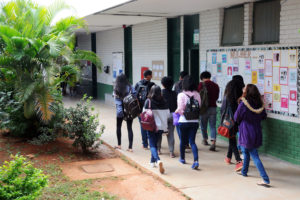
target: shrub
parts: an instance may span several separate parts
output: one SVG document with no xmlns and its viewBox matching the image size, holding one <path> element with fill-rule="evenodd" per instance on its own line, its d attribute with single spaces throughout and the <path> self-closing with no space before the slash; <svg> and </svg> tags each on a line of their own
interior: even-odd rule
<svg viewBox="0 0 300 200">
<path fill-rule="evenodd" d="M 13 199 L 24 200 L 33 200 L 37 198 L 41 194 L 41 190 L 46 186 L 48 182 L 48 178 L 43 174 L 41 170 L 33 167 L 31 163 L 26 161 L 26 160 L 23 156 L 15 155 L 17 156 L 12 156 L 13 160 L 9 162 L 6 161 L 4 165 L 0 169 L 0 200 L 9 200 Z"/>
<path fill-rule="evenodd" d="M 87 98 L 85 94 L 84 96 L 76 106 L 75 108 L 72 107 L 66 110 L 66 116 L 67 122 L 65 125 L 65 129 L 68 134 L 70 139 L 75 139 L 73 144 L 76 148 L 80 146 L 84 153 L 90 148 L 97 148 L 100 144 L 99 139 L 104 130 L 105 126 L 101 126 L 99 131 L 96 130 L 99 124 L 98 116 L 90 113 L 95 109 L 90 106 L 91 97 Z"/>
</svg>

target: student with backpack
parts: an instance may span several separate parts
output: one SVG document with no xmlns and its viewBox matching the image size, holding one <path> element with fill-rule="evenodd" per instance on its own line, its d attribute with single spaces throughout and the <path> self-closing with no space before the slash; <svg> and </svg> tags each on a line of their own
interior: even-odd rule
<svg viewBox="0 0 300 200">
<path fill-rule="evenodd" d="M 159 138 L 161 138 L 162 133 L 168 131 L 168 118 L 170 114 L 170 111 L 167 104 L 162 95 L 161 88 L 155 84 L 150 90 L 148 98 L 145 102 L 144 106 L 144 110 L 141 116 L 141 122 L 144 129 L 147 130 L 147 135 L 149 139 L 151 154 L 150 166 L 155 167 L 158 163 L 160 173 L 164 173 L 164 169 L 163 164 L 159 157 L 158 152 L 157 145 Z"/>
<path fill-rule="evenodd" d="M 177 95 L 182 92 L 182 82 L 184 77 L 188 75 L 188 73 L 184 71 L 181 71 L 180 74 L 179 81 L 175 83 L 174 89 Z"/>
<path fill-rule="evenodd" d="M 125 115 L 127 114 L 124 111 L 124 106 L 123 101 L 129 94 L 136 95 L 136 91 L 134 89 L 130 84 L 125 74 L 119 74 L 121 75 L 117 76 L 115 85 L 114 90 L 114 94 L 116 107 L 117 121 L 117 135 L 118 145 L 114 148 L 121 149 L 121 129 L 123 120 L 125 119 L 127 124 L 127 128 L 128 134 L 129 144 L 128 151 L 132 152 L 133 134 L 132 127 L 133 119 Z"/>
<path fill-rule="evenodd" d="M 173 158 L 175 157 L 174 150 L 174 146 L 175 142 L 174 137 L 174 128 L 175 128 L 173 124 L 173 114 L 175 111 L 177 107 L 177 95 L 175 91 L 172 91 L 173 83 L 174 83 L 172 78 L 170 77 L 163 77 L 161 81 L 161 83 L 163 87 L 162 94 L 164 99 L 167 103 L 168 107 L 170 111 L 170 114 L 168 118 L 168 130 L 167 137 L 170 154 L 170 157 Z M 160 137 L 158 141 L 158 150 L 160 154 L 162 137 Z"/>
<path fill-rule="evenodd" d="M 239 143 L 241 147 L 244 158 L 244 162 L 243 167 L 241 171 L 241 175 L 247 176 L 250 160 L 250 155 L 263 180 L 262 182 L 258 183 L 258 185 L 269 187 L 270 181 L 268 176 L 261 161 L 257 150 L 262 144 L 262 132 L 261 121 L 266 119 L 267 115 L 263 105 L 263 101 L 259 92 L 258 88 L 252 84 L 248 84 L 244 90 L 240 103 L 234 116 L 235 121 L 239 124 L 239 131 L 240 135 L 239 139 Z"/>
<path fill-rule="evenodd" d="M 221 111 L 221 117 L 222 115 L 221 121 L 223 124 L 224 117 L 226 113 L 228 115 L 230 119 L 225 120 L 233 122 L 233 124 L 230 129 L 229 132 L 229 143 L 227 155 L 225 159 L 224 158 L 225 163 L 230 164 L 231 164 L 232 153 L 235 153 L 234 154 L 236 161 L 235 171 L 240 171 L 242 168 L 243 164 L 242 160 L 238 151 L 237 144 L 236 136 L 238 131 L 238 124 L 234 122 L 234 121 L 233 116 L 237 109 L 238 105 L 238 101 L 240 97 L 241 96 L 235 95 L 240 93 L 236 90 L 239 88 L 235 86 L 239 83 L 234 80 L 232 80 L 226 85 L 224 97 L 222 102 Z"/>
<path fill-rule="evenodd" d="M 140 104 L 140 106 L 142 109 L 147 98 L 149 92 L 152 86 L 155 85 L 152 81 L 151 83 L 152 76 L 152 72 L 151 70 L 147 70 L 143 72 L 144 79 L 135 84 L 135 90 L 137 93 L 137 97 Z M 147 133 L 142 127 L 140 122 L 141 133 L 142 137 L 142 144 L 144 149 L 148 149 L 148 144 Z M 141 120 L 139 116 L 139 118 L 139 123 Z"/>
<path fill-rule="evenodd" d="M 201 73 L 200 77 L 201 81 L 198 87 L 198 90 L 201 96 L 202 104 L 200 111 L 200 120 L 201 130 L 203 138 L 202 144 L 207 145 L 209 145 L 207 141 L 208 140 L 207 127 L 207 126 L 209 122 L 210 129 L 211 145 L 209 150 L 211 151 L 215 151 L 216 147 L 216 123 L 217 109 L 217 105 L 216 103 L 219 97 L 219 87 L 217 84 L 210 80 L 211 78 L 211 73 L 207 71 L 205 71 Z"/>
<path fill-rule="evenodd" d="M 175 112 L 180 114 L 179 123 L 179 128 L 181 133 L 180 138 L 180 157 L 179 161 L 183 164 L 187 163 L 186 162 L 185 157 L 185 149 L 188 142 L 190 143 L 194 158 L 194 163 L 193 161 L 192 169 L 196 169 L 199 167 L 198 158 L 198 150 L 197 146 L 195 142 L 196 135 L 199 125 L 199 110 L 201 105 L 201 101 L 199 93 L 197 91 L 197 86 L 191 76 L 185 76 L 182 83 L 183 91 L 177 96 L 177 102 L 178 106 Z"/>
</svg>

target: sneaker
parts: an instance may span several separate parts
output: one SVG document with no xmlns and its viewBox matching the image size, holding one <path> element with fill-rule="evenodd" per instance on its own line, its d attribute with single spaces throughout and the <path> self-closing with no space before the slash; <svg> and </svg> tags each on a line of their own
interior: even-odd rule
<svg viewBox="0 0 300 200">
<path fill-rule="evenodd" d="M 158 155 L 161 155 L 162 154 L 160 149 L 159 151 L 158 149 Z"/>
<path fill-rule="evenodd" d="M 208 146 L 209 145 L 207 141 L 208 140 L 202 140 L 202 144 L 206 146 Z"/>
<path fill-rule="evenodd" d="M 189 150 L 192 148 L 188 145 L 186 145 L 186 149 L 190 149 Z"/>
<path fill-rule="evenodd" d="M 151 168 L 155 168 L 156 167 L 155 162 L 150 162 L 150 166 Z"/>
<path fill-rule="evenodd" d="M 176 157 L 173 151 L 172 153 L 171 151 L 170 156 L 171 158 L 175 158 Z"/>
<path fill-rule="evenodd" d="M 271 183 L 267 183 L 263 181 L 256 184 L 259 186 L 267 187 L 267 188 L 271 187 L 270 184 Z"/>
<path fill-rule="evenodd" d="M 235 172 L 236 170 L 237 172 L 242 170 L 243 166 L 243 162 L 241 161 L 240 161 L 236 164 L 235 168 Z"/>
<path fill-rule="evenodd" d="M 228 164 L 228 165 L 232 164 L 231 161 L 231 159 L 227 157 L 224 159 L 224 162 Z"/>
<path fill-rule="evenodd" d="M 211 151 L 216 151 L 216 145 L 214 144 L 212 144 L 209 149 Z"/>
<path fill-rule="evenodd" d="M 158 161 L 159 170 L 162 175 L 165 171 L 164 167 L 163 166 L 163 162 L 162 161 Z"/>
<path fill-rule="evenodd" d="M 198 161 L 195 161 L 192 166 L 191 168 L 196 170 L 197 168 L 198 170 L 199 165 Z"/>
<path fill-rule="evenodd" d="M 242 176 L 247 177 L 247 173 L 246 175 L 242 174 L 242 172 L 241 171 L 237 171 L 237 174 Z"/>
<path fill-rule="evenodd" d="M 187 164 L 186 163 L 185 159 L 179 159 L 179 162 L 183 164 Z"/>
</svg>

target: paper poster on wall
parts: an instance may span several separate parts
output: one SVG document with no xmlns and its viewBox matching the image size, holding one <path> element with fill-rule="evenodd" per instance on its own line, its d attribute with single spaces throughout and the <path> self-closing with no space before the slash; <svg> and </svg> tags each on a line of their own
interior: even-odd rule
<svg viewBox="0 0 300 200">
<path fill-rule="evenodd" d="M 275 91 L 280 92 L 281 88 L 279 84 L 273 84 L 273 89 L 274 93 Z"/>
<path fill-rule="evenodd" d="M 244 73 L 249 75 L 250 73 L 251 75 L 251 62 L 248 58 L 245 62 L 245 66 Z"/>
<path fill-rule="evenodd" d="M 146 67 L 143 67 L 145 66 L 141 67 L 141 80 L 145 78 L 144 77 L 143 73 L 150 68 Z"/>
<path fill-rule="evenodd" d="M 216 64 L 217 62 L 217 53 L 212 53 L 212 64 Z"/>
<path fill-rule="evenodd" d="M 279 76 L 280 78 L 279 71 L 279 67 L 273 67 L 273 84 L 279 84 Z"/>
<path fill-rule="evenodd" d="M 217 72 L 218 74 L 222 74 L 222 64 L 221 63 L 217 63 Z"/>
<path fill-rule="evenodd" d="M 280 57 L 281 61 L 280 66 L 289 66 L 289 51 L 287 50 L 282 50 L 281 53 L 281 59 Z"/>
<path fill-rule="evenodd" d="M 276 102 L 280 102 L 280 96 L 281 98 L 280 93 L 281 92 L 275 91 L 277 92 L 273 92 L 273 101 Z"/>
<path fill-rule="evenodd" d="M 113 79 L 115 82 L 116 77 L 122 73 L 123 71 L 123 53 L 121 52 L 113 52 L 112 55 L 112 60 L 113 58 L 112 63 Z"/>
<path fill-rule="evenodd" d="M 270 93 L 274 92 L 273 91 L 273 88 L 272 77 L 265 77 L 265 92 Z"/>
<path fill-rule="evenodd" d="M 280 55 L 281 57 L 280 50 L 274 50 L 273 53 L 273 66 L 280 66 L 280 60 L 281 58 Z"/>
<path fill-rule="evenodd" d="M 222 63 L 226 64 L 227 62 L 227 54 L 222 54 Z"/>
<path fill-rule="evenodd" d="M 227 70 L 227 75 L 228 77 L 232 77 L 233 73 L 233 66 L 232 65 L 228 65 Z"/>
<path fill-rule="evenodd" d="M 272 93 L 265 93 L 264 96 L 265 104 L 265 108 L 268 110 L 272 110 L 273 106 L 273 102 Z"/>
<path fill-rule="evenodd" d="M 288 85 L 288 68 L 286 67 L 280 67 L 280 78 L 279 80 L 281 85 Z"/>
<path fill-rule="evenodd" d="M 265 66 L 265 57 L 264 53 L 259 53 L 258 58 L 258 66 L 256 67 L 260 68 L 264 68 Z"/>
<path fill-rule="evenodd" d="M 288 72 L 289 70 L 288 80 L 289 78 L 289 86 L 297 86 L 297 68 L 289 68 Z"/>
<path fill-rule="evenodd" d="M 292 67 L 297 67 L 297 50 L 295 49 L 291 50 L 289 50 L 289 65 L 287 66 Z"/>
<path fill-rule="evenodd" d="M 281 95 L 281 111 L 286 112 L 288 112 L 289 111 L 288 106 L 289 105 L 288 102 L 289 104 L 288 100 L 289 102 L 288 95 Z"/>
<path fill-rule="evenodd" d="M 235 75 L 239 74 L 239 67 L 235 66 L 233 66 L 233 75 Z"/>
<path fill-rule="evenodd" d="M 264 79 L 264 69 L 259 69 L 258 72 L 258 80 L 259 80 L 263 81 Z"/>
<path fill-rule="evenodd" d="M 273 74 L 273 67 L 272 60 L 270 59 L 266 59 L 265 62 L 265 76 L 272 76 Z"/>
<path fill-rule="evenodd" d="M 297 88 L 291 88 L 290 91 L 290 96 L 289 94 L 290 98 L 290 103 L 291 101 L 290 105 L 291 104 L 297 105 Z"/>
<path fill-rule="evenodd" d="M 206 61 L 200 61 L 200 73 L 202 73 L 202 72 L 206 71 Z"/>
<path fill-rule="evenodd" d="M 258 80 L 258 72 L 255 70 L 253 70 L 252 73 L 252 79 L 251 83 L 253 84 L 257 84 Z"/>
<path fill-rule="evenodd" d="M 257 87 L 261 95 L 264 95 L 264 84 L 263 83 L 259 83 L 258 82 Z"/>
<path fill-rule="evenodd" d="M 152 61 L 152 66 L 153 80 L 161 80 L 161 79 L 164 75 L 164 61 L 162 60 L 160 61 Z"/>
</svg>

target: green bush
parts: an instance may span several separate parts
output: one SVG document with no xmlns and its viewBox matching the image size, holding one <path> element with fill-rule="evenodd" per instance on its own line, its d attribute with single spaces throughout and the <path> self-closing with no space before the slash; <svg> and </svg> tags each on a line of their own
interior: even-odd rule
<svg viewBox="0 0 300 200">
<path fill-rule="evenodd" d="M 73 107 L 66 109 L 66 116 L 67 122 L 64 126 L 66 131 L 68 134 L 70 139 L 74 139 L 75 140 L 73 144 L 76 148 L 80 146 L 84 153 L 90 148 L 97 148 L 100 144 L 99 139 L 104 130 L 105 126 L 101 126 L 99 131 L 96 130 L 99 124 L 98 120 L 98 116 L 90 113 L 95 109 L 90 106 L 91 97 L 87 98 L 85 94 L 79 103 L 78 102 L 75 108 Z"/>
<path fill-rule="evenodd" d="M 31 163 L 26 161 L 26 159 L 22 156 L 16 155 L 12 161 L 8 162 L 6 161 L 4 165 L 0 169 L 0 200 L 10 200 L 14 199 L 21 200 L 33 200 L 37 198 L 41 194 L 41 190 L 46 186 L 48 182 L 48 178 L 42 172 L 42 170 L 33 167 Z"/>
</svg>

